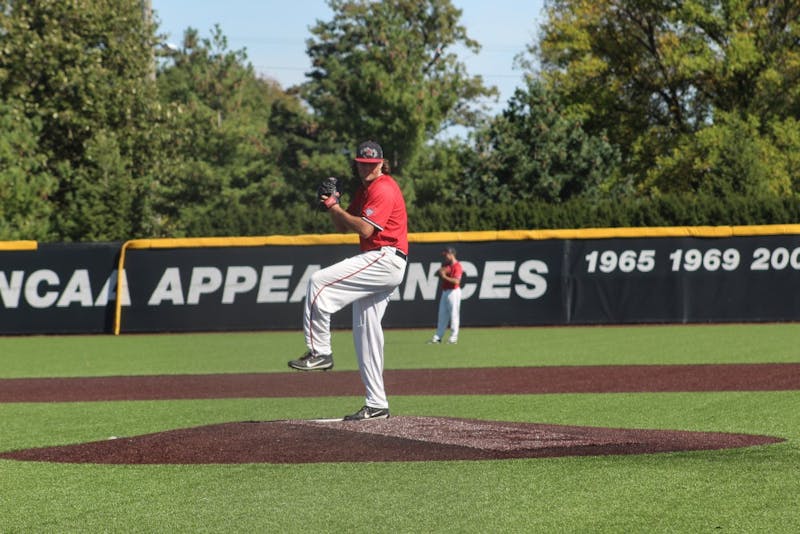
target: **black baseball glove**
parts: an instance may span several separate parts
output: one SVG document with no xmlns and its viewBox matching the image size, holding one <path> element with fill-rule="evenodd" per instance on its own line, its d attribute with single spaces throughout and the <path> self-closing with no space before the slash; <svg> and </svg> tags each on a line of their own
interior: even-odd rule
<svg viewBox="0 0 800 534">
<path fill-rule="evenodd" d="M 339 199 L 341 195 L 337 178 L 333 177 L 327 177 L 319 186 L 317 192 L 317 197 L 320 208 L 326 210 L 339 203 Z"/>
</svg>

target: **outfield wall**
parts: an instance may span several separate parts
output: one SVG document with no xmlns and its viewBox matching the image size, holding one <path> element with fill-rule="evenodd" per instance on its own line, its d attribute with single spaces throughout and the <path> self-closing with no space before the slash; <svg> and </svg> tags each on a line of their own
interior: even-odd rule
<svg viewBox="0 0 800 534">
<path fill-rule="evenodd" d="M 800 321 L 800 225 L 775 226 L 642 228 L 411 234 L 408 271 L 385 316 L 385 327 L 434 327 L 439 294 L 437 272 L 444 243 L 456 246 L 464 268 L 462 318 L 463 326 L 505 326 L 786 321 Z M 32 241 L 0 244 L 0 334 L 24 334 L 299 329 L 307 279 L 315 270 L 353 254 L 357 249 L 356 236 L 329 235 L 137 240 L 121 243 L 31 245 Z M 333 327 L 350 327 L 349 309 L 334 316 Z"/>
</svg>

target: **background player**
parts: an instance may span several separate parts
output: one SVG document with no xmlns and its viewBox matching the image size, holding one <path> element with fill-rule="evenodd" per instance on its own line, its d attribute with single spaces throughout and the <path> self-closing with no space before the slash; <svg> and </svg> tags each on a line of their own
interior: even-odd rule
<svg viewBox="0 0 800 534">
<path fill-rule="evenodd" d="M 318 200 L 327 210 L 338 232 L 353 232 L 359 235 L 361 253 L 317 272 L 310 279 L 305 302 L 303 321 L 307 353 L 299 359 L 288 362 L 289 367 L 300 370 L 326 370 L 334 367 L 331 346 L 330 315 L 352 303 L 353 338 L 361 377 L 366 389 L 366 403 L 356 414 L 346 416 L 344 420 L 356 420 L 388 418 L 390 413 L 383 380 L 384 352 L 384 337 L 381 323 L 391 294 L 402 281 L 406 269 L 408 248 L 406 205 L 399 186 L 391 176 L 380 145 L 371 140 L 359 145 L 354 162 L 361 184 L 347 210 L 341 208 L 335 179 L 325 180 L 318 191 Z"/>
<path fill-rule="evenodd" d="M 437 330 L 429 343 L 441 343 L 449 323 L 451 331 L 448 343 L 455 344 L 459 339 L 461 290 L 460 285 L 463 274 L 463 269 L 456 256 L 456 248 L 449 246 L 442 251 L 444 258 L 442 267 L 438 270 L 438 275 L 441 279 L 441 285 L 442 291 L 439 303 L 438 314 Z"/>
</svg>

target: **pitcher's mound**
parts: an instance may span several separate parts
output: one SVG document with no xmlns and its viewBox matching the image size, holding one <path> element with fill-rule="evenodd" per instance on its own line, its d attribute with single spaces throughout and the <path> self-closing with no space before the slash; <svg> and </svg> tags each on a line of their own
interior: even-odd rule
<svg viewBox="0 0 800 534">
<path fill-rule="evenodd" d="M 588 455 L 633 454 L 746 447 L 781 442 L 779 438 L 739 434 L 659 430 L 617 429 L 490 421 L 449 418 L 404 416 L 381 420 L 357 422 L 300 420 L 227 423 L 72 445 L 14 451 L 0 454 L 1 458 L 32 461 L 113 464 L 208 464 L 419 461 L 444 460 L 480 460 Z"/>
</svg>

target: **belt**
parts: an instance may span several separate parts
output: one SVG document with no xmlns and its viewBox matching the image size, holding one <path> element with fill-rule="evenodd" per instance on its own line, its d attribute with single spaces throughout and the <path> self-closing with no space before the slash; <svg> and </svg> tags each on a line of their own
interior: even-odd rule
<svg viewBox="0 0 800 534">
<path fill-rule="evenodd" d="M 395 248 L 395 254 L 399 257 L 407 261 L 407 254 L 403 252 L 399 249 Z M 379 249 L 374 249 L 365 252 L 368 252 L 376 250 L 381 250 Z"/>
</svg>

